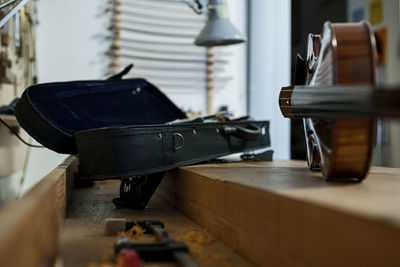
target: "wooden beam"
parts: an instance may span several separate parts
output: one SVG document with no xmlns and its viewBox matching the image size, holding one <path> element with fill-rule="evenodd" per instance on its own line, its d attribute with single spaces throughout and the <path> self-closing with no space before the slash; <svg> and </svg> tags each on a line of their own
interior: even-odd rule
<svg viewBox="0 0 400 267">
<path fill-rule="evenodd" d="M 67 188 L 72 186 L 72 181 L 77 162 L 76 158 L 70 157 L 61 165 L 51 172 L 21 198 L 9 204 L 0 211 L 0 266 L 6 266 L 10 267 L 17 266 L 31 267 L 38 266 L 53 266 L 58 250 L 58 243 L 61 233 L 66 211 L 66 202 L 68 193 Z"/>
<path fill-rule="evenodd" d="M 250 163 L 213 164 L 183 167 L 168 173 L 156 192 L 165 199 L 171 202 L 179 209 L 256 264 L 263 266 L 400 266 L 399 244 L 400 240 L 400 169 L 373 167 L 365 181 L 361 183 L 329 183 L 324 181 L 320 173 L 310 172 L 305 162 L 295 161 L 272 161 L 274 162 Z"/>
</svg>

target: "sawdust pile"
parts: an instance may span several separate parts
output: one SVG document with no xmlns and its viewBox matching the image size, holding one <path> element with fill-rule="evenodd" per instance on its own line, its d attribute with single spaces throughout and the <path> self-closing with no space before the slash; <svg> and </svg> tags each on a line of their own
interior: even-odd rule
<svg viewBox="0 0 400 267">
<path fill-rule="evenodd" d="M 125 232 L 119 232 L 117 235 L 117 237 L 120 237 L 125 236 L 131 238 L 135 238 L 142 241 L 145 230 L 139 226 L 135 225 L 132 228 Z"/>
<path fill-rule="evenodd" d="M 154 242 L 156 241 L 156 237 L 153 235 L 148 235 L 144 234 L 146 230 L 137 225 L 136 225 L 132 227 L 132 228 L 125 232 L 118 232 L 117 234 L 117 238 L 123 237 L 127 237 L 130 238 L 133 243 L 137 242 L 138 240 L 148 242 Z"/>
<path fill-rule="evenodd" d="M 215 247 L 213 247 L 214 241 L 215 241 L 213 237 L 207 230 L 204 229 L 200 231 L 198 230 L 190 230 L 184 235 L 177 235 L 173 237 L 175 240 L 183 242 L 188 246 L 190 254 L 196 262 L 197 262 L 202 266 L 219 266 L 228 267 L 232 266 L 230 260 L 227 256 L 227 253 L 220 253 L 214 251 Z"/>
<path fill-rule="evenodd" d="M 202 266 L 232 267 L 232 264 L 226 252 L 224 251 L 215 252 L 214 239 L 212 235 L 207 230 L 203 229 L 204 230 L 188 230 L 185 234 L 175 235 L 171 237 L 177 241 L 184 242 L 188 246 L 190 254 L 194 260 Z M 136 225 L 132 227 L 132 228 L 125 232 L 120 232 L 117 234 L 117 238 L 122 237 L 126 237 L 130 238 L 132 242 L 156 241 L 155 235 L 146 235 L 144 229 Z M 120 267 L 119 263 L 114 263 L 108 259 L 103 258 L 102 263 L 90 263 L 87 267 Z M 159 265 L 157 264 L 158 263 L 153 263 L 148 266 L 154 267 Z"/>
<path fill-rule="evenodd" d="M 201 232 L 196 232 L 192 230 L 185 235 L 182 241 L 185 242 L 190 242 L 197 243 L 201 245 L 210 245 L 214 242 L 214 238 L 205 230 L 204 230 Z"/>
</svg>

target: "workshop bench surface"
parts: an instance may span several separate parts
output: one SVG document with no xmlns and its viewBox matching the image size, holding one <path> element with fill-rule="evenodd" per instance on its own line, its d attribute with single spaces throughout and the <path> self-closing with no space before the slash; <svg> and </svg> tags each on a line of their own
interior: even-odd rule
<svg viewBox="0 0 400 267">
<path fill-rule="evenodd" d="M 200 226 L 155 194 L 152 198 L 147 206 L 144 210 L 117 209 L 112 202 L 112 198 L 118 196 L 119 188 L 119 180 L 113 181 L 97 182 L 93 187 L 74 189 L 72 193 L 71 200 L 68 209 L 60 244 L 61 252 L 65 267 L 88 266 L 89 263 L 95 263 L 100 264 L 104 259 L 111 258 L 113 254 L 112 246 L 117 236 L 107 236 L 104 234 L 105 218 L 125 218 L 129 221 L 144 220 L 159 220 L 163 222 L 167 231 L 172 238 L 185 236 L 191 231 L 202 234 L 211 235 Z M 216 238 L 212 237 L 214 241 L 209 245 L 195 244 L 189 244 L 189 249 L 195 249 L 191 256 L 202 266 L 253 266 L 242 257 Z M 173 264 L 169 264 L 153 263 L 157 266 L 176 266 Z M 143 242 L 140 239 L 136 242 Z"/>
</svg>

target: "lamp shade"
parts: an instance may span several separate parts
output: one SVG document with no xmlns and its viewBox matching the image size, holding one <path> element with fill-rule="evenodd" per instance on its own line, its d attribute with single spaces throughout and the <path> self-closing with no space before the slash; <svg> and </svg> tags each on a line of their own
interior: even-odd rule
<svg viewBox="0 0 400 267">
<path fill-rule="evenodd" d="M 235 44 L 244 42 L 246 39 L 232 23 L 229 19 L 225 0 L 210 0 L 208 11 L 208 20 L 206 24 L 203 28 L 200 33 L 195 40 L 195 45 L 200 46 L 215 46 Z"/>
</svg>

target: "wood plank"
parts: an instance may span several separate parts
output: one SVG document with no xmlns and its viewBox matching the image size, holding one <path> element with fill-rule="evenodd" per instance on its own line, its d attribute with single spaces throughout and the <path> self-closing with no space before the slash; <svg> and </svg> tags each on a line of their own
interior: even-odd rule
<svg viewBox="0 0 400 267">
<path fill-rule="evenodd" d="M 10 267 L 17 266 L 31 267 L 38 266 L 53 266 L 58 249 L 58 242 L 61 232 L 65 216 L 67 191 L 66 193 L 67 184 L 70 185 L 72 180 L 77 161 L 73 156 L 45 177 L 35 186 L 23 196 L 19 199 L 9 204 L 0 211 L 0 266 L 5 266 Z"/>
<path fill-rule="evenodd" d="M 213 164 L 182 167 L 168 173 L 156 192 L 162 197 L 171 202 L 179 209 L 257 265 L 268 266 L 400 266 L 399 246 L 400 240 L 400 169 L 373 167 L 364 183 L 328 183 L 324 181 L 321 174 L 309 171 L 305 162 L 295 161 L 272 161 L 274 162 Z"/>
<path fill-rule="evenodd" d="M 171 237 L 183 241 L 181 238 L 185 236 L 192 231 L 195 233 L 204 233 L 203 228 L 174 208 L 155 194 L 144 211 L 125 209 L 117 209 L 111 201 L 119 192 L 119 180 L 113 181 L 97 182 L 93 187 L 74 189 L 71 202 L 68 209 L 67 216 L 60 244 L 60 250 L 64 267 L 89 266 L 91 262 L 95 266 L 100 266 L 104 259 L 113 259 L 113 253 L 112 246 L 117 237 L 104 235 L 105 218 L 125 218 L 128 220 L 142 220 L 146 219 L 162 221 Z M 194 242 L 187 243 L 194 259 L 203 266 L 233 266 L 244 267 L 253 265 L 218 239 L 213 237 L 214 240 L 208 244 L 201 244 Z M 177 266 L 174 264 L 164 264 L 159 263 L 150 266 Z M 142 239 L 135 242 L 145 242 Z"/>
</svg>

